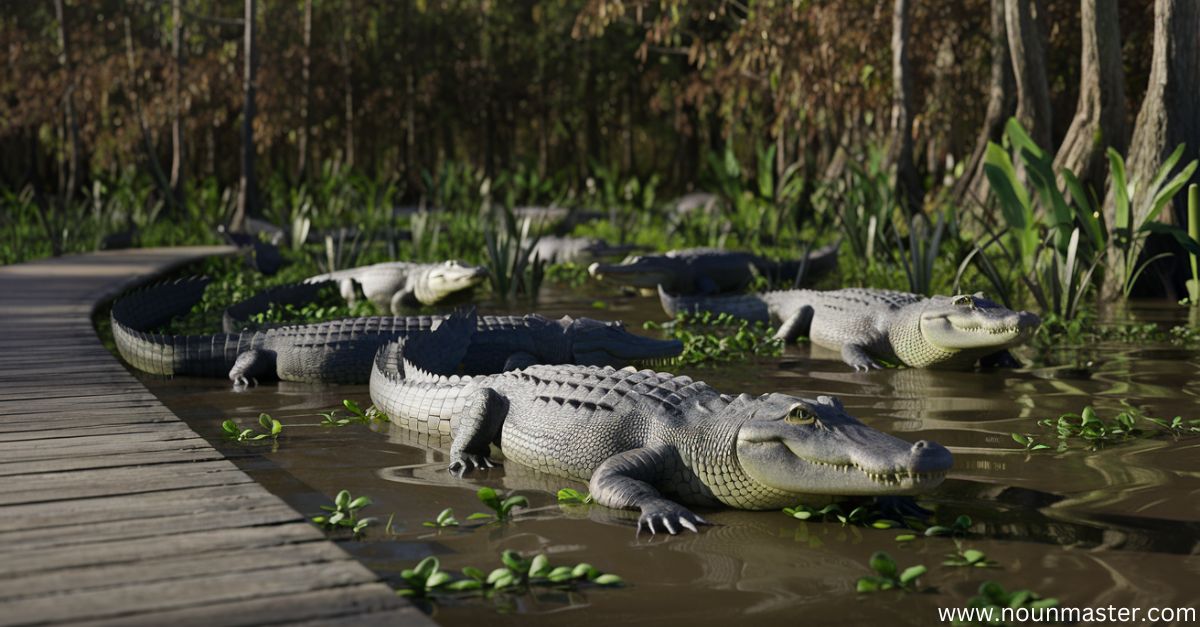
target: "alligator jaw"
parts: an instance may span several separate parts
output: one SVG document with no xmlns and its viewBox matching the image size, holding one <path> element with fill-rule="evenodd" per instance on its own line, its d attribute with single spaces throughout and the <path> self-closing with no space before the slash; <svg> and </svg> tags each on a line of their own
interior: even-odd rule
<svg viewBox="0 0 1200 627">
<path fill-rule="evenodd" d="M 667 269 L 646 268 L 635 263 L 609 264 L 595 262 L 589 266 L 588 271 L 591 276 L 600 281 L 649 289 L 655 289 L 658 285 L 671 283 L 674 277 L 674 273 Z"/>
<path fill-rule="evenodd" d="M 660 340 L 623 332 L 621 338 L 611 338 L 605 342 L 579 342 L 573 348 L 575 363 L 589 365 L 610 365 L 617 367 L 628 365 L 635 365 L 639 367 L 650 367 L 667 365 L 683 351 L 683 344 L 677 340 Z"/>
<path fill-rule="evenodd" d="M 999 315 L 992 313 L 983 313 L 984 309 L 974 315 L 963 315 L 951 314 L 925 317 L 922 321 L 922 332 L 928 341 L 939 348 L 951 350 L 957 349 L 990 348 L 1001 349 L 1016 345 L 1028 339 L 1036 330 L 1041 321 L 1037 316 L 1029 312 L 1009 312 Z"/>
<path fill-rule="evenodd" d="M 769 395 L 756 402 L 761 408 L 739 428 L 736 444 L 738 464 L 749 477 L 765 488 L 799 497 L 807 495 L 874 496 L 912 494 L 931 490 L 941 483 L 953 462 L 950 452 L 940 445 L 925 440 L 910 443 L 867 426 L 847 413 L 836 398 L 820 397 L 814 401 L 781 395 Z"/>
<path fill-rule="evenodd" d="M 842 475 L 849 482 L 842 485 L 849 486 L 855 484 L 877 488 L 880 492 L 869 492 L 874 494 L 911 493 L 928 491 L 938 486 L 944 479 L 950 466 L 948 452 L 944 455 L 945 463 L 940 459 L 912 460 L 907 464 L 891 467 L 869 467 L 850 460 L 843 462 L 799 458 L 805 463 L 813 465 L 826 474 Z M 800 453 L 788 441 L 780 442 L 799 457 Z M 933 445 L 944 451 L 939 445 Z M 936 457 L 942 457 L 939 452 Z"/>
<path fill-rule="evenodd" d="M 950 454 L 943 448 L 934 444 L 941 451 L 925 461 L 914 463 L 906 451 L 903 456 L 911 459 L 897 459 L 897 465 L 868 465 L 854 461 L 847 457 L 826 461 L 813 457 L 808 447 L 788 439 L 752 442 L 741 438 L 738 443 L 739 459 L 746 460 L 750 457 L 771 459 L 780 466 L 773 474 L 776 480 L 769 480 L 769 487 L 799 495 L 878 496 L 922 493 L 933 489 L 942 483 L 950 467 Z"/>
</svg>

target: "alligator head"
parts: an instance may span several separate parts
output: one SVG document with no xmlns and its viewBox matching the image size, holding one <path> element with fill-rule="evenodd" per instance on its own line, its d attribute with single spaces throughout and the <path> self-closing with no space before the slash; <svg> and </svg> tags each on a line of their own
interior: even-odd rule
<svg viewBox="0 0 1200 627">
<path fill-rule="evenodd" d="M 651 256 L 632 256 L 617 264 L 594 262 L 588 269 L 590 275 L 598 280 L 645 289 L 653 290 L 660 285 L 673 285 L 678 277 L 681 262 L 661 255 Z"/>
<path fill-rule="evenodd" d="M 1026 311 L 1012 311 L 988 299 L 981 292 L 973 295 L 935 296 L 924 302 L 920 315 L 920 331 L 924 339 L 937 348 L 948 351 L 983 349 L 999 350 L 1020 344 L 1033 334 L 1041 322 L 1037 315 Z"/>
<path fill-rule="evenodd" d="M 628 332 L 621 321 L 606 322 L 588 318 L 573 319 L 567 315 L 557 322 L 562 325 L 564 333 L 569 339 L 571 353 L 575 364 L 584 365 L 623 367 L 628 365 L 651 366 L 679 355 L 684 348 L 679 340 L 664 340 L 645 337 Z"/>
<path fill-rule="evenodd" d="M 479 266 L 472 266 L 456 260 L 451 260 L 434 266 L 427 271 L 416 287 L 417 296 L 422 303 L 429 304 L 434 304 L 458 292 L 470 289 L 480 284 L 486 279 L 488 272 L 486 268 Z"/>
<path fill-rule="evenodd" d="M 847 413 L 838 399 L 821 395 L 815 401 L 781 394 L 768 394 L 754 400 L 744 395 L 733 402 L 740 407 L 733 407 L 743 418 L 736 440 L 736 454 L 739 465 L 751 480 L 767 488 L 799 497 L 807 495 L 898 495 L 925 492 L 939 485 L 952 465 L 952 457 L 948 450 L 936 443 L 922 440 L 912 444 L 868 427 Z"/>
</svg>

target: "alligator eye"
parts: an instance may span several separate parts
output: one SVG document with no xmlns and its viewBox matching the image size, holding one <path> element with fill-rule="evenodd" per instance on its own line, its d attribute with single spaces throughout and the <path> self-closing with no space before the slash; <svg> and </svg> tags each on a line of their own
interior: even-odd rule
<svg viewBox="0 0 1200 627">
<path fill-rule="evenodd" d="M 951 303 L 956 306 L 965 306 L 971 309 L 975 309 L 975 305 L 974 301 L 972 297 L 968 295 L 955 296 Z"/>
<path fill-rule="evenodd" d="M 816 419 L 816 415 L 803 405 L 797 405 L 791 409 L 785 419 L 788 424 L 802 425 L 813 424 Z"/>
</svg>

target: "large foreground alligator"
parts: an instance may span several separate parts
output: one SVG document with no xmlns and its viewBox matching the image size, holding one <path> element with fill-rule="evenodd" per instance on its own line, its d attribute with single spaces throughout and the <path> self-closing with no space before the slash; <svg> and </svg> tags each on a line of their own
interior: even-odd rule
<svg viewBox="0 0 1200 627">
<path fill-rule="evenodd" d="M 837 264 L 838 245 L 834 244 L 813 250 L 802 260 L 774 261 L 750 253 L 707 248 L 682 249 L 656 255 L 634 256 L 618 264 L 593 263 L 589 268 L 589 273 L 598 280 L 649 290 L 661 286 L 672 294 L 712 294 L 746 289 L 757 274 L 776 280 L 794 281 L 803 269 L 804 279 L 810 281 L 831 271 Z"/>
<path fill-rule="evenodd" d="M 350 318 L 314 324 L 286 326 L 252 331 L 191 336 L 172 336 L 149 332 L 195 306 L 202 296 L 207 279 L 189 279 L 159 284 L 127 295 L 114 302 L 111 315 L 114 340 L 123 358 L 135 368 L 157 375 L 227 376 L 237 384 L 248 384 L 252 378 L 314 383 L 367 383 L 376 351 L 386 343 L 435 329 L 445 318 L 437 316 L 379 317 Z M 538 363 L 617 365 L 663 360 L 679 354 L 683 347 L 678 341 L 652 339 L 628 333 L 620 322 L 603 322 L 586 318 L 550 320 L 538 315 L 479 317 L 478 326 L 463 357 L 448 366 L 470 374 L 493 373 Z"/>
<path fill-rule="evenodd" d="M 506 459 L 550 474 L 589 483 L 592 496 L 603 506 L 641 509 L 639 526 L 671 533 L 706 522 L 681 504 L 770 510 L 799 502 L 827 502 L 833 496 L 913 494 L 938 486 L 953 463 L 948 450 L 927 440 L 911 444 L 869 428 L 845 412 L 839 400 L 825 396 L 812 400 L 780 394 L 728 396 L 687 377 L 642 370 L 573 366 L 539 366 L 483 377 L 443 376 L 424 361 L 440 362 L 447 351 L 461 351 L 475 324 L 456 314 L 437 331 L 386 346 L 377 356 L 370 383 L 371 400 L 399 426 L 416 431 L 452 436 L 450 470 L 457 473 L 491 467 L 489 445 L 499 444 Z"/>
<path fill-rule="evenodd" d="M 453 260 L 440 263 L 388 262 L 332 272 L 308 278 L 305 282 L 314 283 L 333 281 L 338 283 L 343 297 L 350 303 L 355 299 L 355 285 L 360 286 L 364 295 L 384 311 L 390 311 L 396 315 L 402 315 L 404 307 L 438 304 L 453 295 L 473 288 L 483 282 L 488 275 L 485 268 Z"/>
<path fill-rule="evenodd" d="M 982 294 L 926 297 L 897 291 L 863 288 L 853 288 L 829 291 L 785 290 L 738 296 L 714 297 L 674 296 L 659 288 L 663 309 L 672 317 L 681 312 L 701 312 L 728 313 L 748 320 L 768 322 L 780 325 L 776 336 L 789 342 L 806 335 L 814 344 L 841 352 L 843 360 L 857 370 L 880 368 L 877 358 L 913 367 L 968 369 L 984 358 L 1001 365 L 1016 362 L 1006 350 L 1025 341 L 1035 332 L 1041 320 L 1028 311 L 1012 311 L 986 298 Z"/>
</svg>

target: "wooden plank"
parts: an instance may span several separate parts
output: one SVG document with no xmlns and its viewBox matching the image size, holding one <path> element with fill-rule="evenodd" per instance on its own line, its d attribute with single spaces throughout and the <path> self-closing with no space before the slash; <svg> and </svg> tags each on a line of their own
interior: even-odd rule
<svg viewBox="0 0 1200 627">
<path fill-rule="evenodd" d="M 94 383 L 108 383 L 129 382 L 130 373 L 119 366 L 111 368 L 95 368 L 89 369 L 85 367 L 55 368 L 42 368 L 32 364 L 24 368 L 11 371 L 0 371 L 0 386 L 11 384 L 42 384 L 53 385 L 54 380 L 65 379 L 73 380 L 86 379 Z"/>
<path fill-rule="evenodd" d="M 7 414 L 0 416 L 0 426 L 6 428 L 10 427 L 14 430 L 27 430 L 30 425 L 39 425 L 66 424 L 95 420 L 97 424 L 126 417 L 161 417 L 166 422 L 177 422 L 179 418 L 170 413 L 164 406 L 146 406 L 122 408 L 118 407 L 83 411 L 62 409 L 49 411 L 42 409 L 35 411 Z"/>
<path fill-rule="evenodd" d="M 250 526 L 273 525 L 295 522 L 303 522 L 304 518 L 293 509 L 281 501 L 266 504 L 251 504 L 247 507 L 198 513 L 191 512 L 169 516 L 145 517 L 105 523 L 90 522 L 44 529 L 27 529 L 0 534 L 0 542 L 13 542 L 27 549 L 41 549 L 65 546 L 85 545 L 122 540 L 156 538 L 189 532 Z"/>
<path fill-rule="evenodd" d="M 344 624 L 365 627 L 384 625 L 391 627 L 418 626 L 433 626 L 434 622 L 410 604 L 399 598 L 385 585 L 380 583 L 370 583 L 333 589 L 236 601 L 226 601 L 219 606 L 205 605 L 173 610 L 74 623 L 80 627 L 157 627 L 165 624 L 174 627 L 210 627 L 217 624 L 226 627 L 244 627 L 268 624 L 296 624 L 302 621 L 315 621 L 305 625 L 339 625 Z"/>
<path fill-rule="evenodd" d="M 55 441 L 38 441 L 36 442 L 50 445 L 40 449 L 24 450 L 19 449 L 11 450 L 0 449 L 0 459 L 5 460 L 0 467 L 18 466 L 40 461 L 67 460 L 102 456 L 121 455 L 127 453 L 165 451 L 183 451 L 200 448 L 212 448 L 208 441 L 189 430 L 182 430 L 173 435 L 154 433 L 141 434 L 138 440 L 124 440 L 114 442 L 112 437 L 87 438 L 88 442 L 69 447 L 55 446 Z M 67 467 L 57 467 L 53 470 L 47 471 L 43 474 L 69 471 Z M 26 472 L 21 474 L 29 475 L 38 473 Z"/>
<path fill-rule="evenodd" d="M 229 462 L 200 462 L 169 465 L 169 469 L 161 465 L 149 468 L 122 468 L 64 472 L 24 476 L 19 482 L 0 482 L 0 506 L 137 493 L 192 487 L 248 483 L 253 481 Z"/>
<path fill-rule="evenodd" d="M 52 472 L 93 470 L 118 467 L 141 466 L 169 463 L 194 462 L 219 460 L 228 458 L 201 439 L 192 448 L 180 448 L 181 441 L 173 441 L 165 443 L 149 443 L 130 448 L 119 453 L 83 456 L 75 455 L 69 457 L 20 462 L 9 464 L 0 464 L 0 477 L 18 477 L 22 475 Z M 162 446 L 164 450 L 154 450 L 156 445 Z M 169 449 L 162 445 L 170 445 Z"/>
<path fill-rule="evenodd" d="M 131 400 L 123 403 L 118 400 L 104 402 L 90 403 L 83 401 L 76 403 L 65 402 L 48 407 L 49 403 L 41 404 L 34 402 L 22 402 L 0 407 L 0 416 L 14 415 L 30 413 L 31 408 L 43 412 L 50 409 L 62 412 L 67 411 L 91 411 L 96 409 L 103 410 L 107 409 L 118 410 L 125 408 L 157 407 L 166 411 L 165 407 L 158 400 Z"/>
<path fill-rule="evenodd" d="M 26 451 L 58 446 L 67 447 L 76 446 L 100 438 L 109 441 L 113 440 L 102 436 L 117 435 L 148 435 L 186 437 L 195 435 L 191 428 L 182 422 L 170 423 L 131 424 L 127 425 L 50 428 L 42 430 L 0 434 L 0 461 L 4 460 L 3 451 Z M 140 441 L 136 439 L 121 439 L 132 442 Z"/>
<path fill-rule="evenodd" d="M 221 604 L 234 601 L 321 590 L 350 585 L 374 583 L 374 574 L 354 562 L 336 562 L 341 568 L 330 568 L 328 563 L 309 563 L 305 565 L 276 567 L 259 571 L 217 574 L 183 579 L 173 579 L 171 571 L 162 571 L 160 581 L 127 586 L 116 586 L 98 590 L 69 591 L 54 596 L 25 598 L 5 603 L 4 619 L 18 625 L 24 622 L 55 622 L 124 615 L 189 607 L 202 604 Z"/>
<path fill-rule="evenodd" d="M 41 572 L 58 571 L 111 564 L 147 562 L 168 557 L 196 555 L 225 550 L 244 550 L 250 552 L 260 548 L 314 541 L 324 541 L 324 535 L 307 521 L 279 525 L 211 530 L 175 534 L 159 541 L 149 542 L 137 539 L 31 550 L 26 551 L 18 547 L 8 553 L 12 557 L 0 563 L 0 586 L 12 585 L 22 577 Z"/>
<path fill-rule="evenodd" d="M 4 386 L 4 400 L 44 399 L 59 398 L 85 398 L 121 394 L 131 394 L 135 395 L 147 392 L 144 386 L 134 383 L 116 383 L 108 385 L 73 385 L 69 382 L 60 381 L 52 385 L 34 385 L 22 386 L 14 385 Z"/>
<path fill-rule="evenodd" d="M 346 555 L 331 543 L 312 542 L 299 544 L 268 547 L 252 552 L 231 550 L 219 551 L 197 556 L 170 557 L 152 562 L 123 563 L 38 574 L 22 579 L 21 588 L 14 587 L 0 591 L 0 603 L 17 599 L 51 595 L 66 589 L 78 591 L 112 587 L 116 581 L 124 585 L 163 581 L 163 572 L 169 572 L 168 579 L 189 578 L 274 567 L 344 560 Z"/>
<path fill-rule="evenodd" d="M 84 415 L 57 413 L 52 414 L 10 415 L 10 417 L 40 416 L 29 420 L 8 420 L 0 421 L 0 434 L 39 431 L 53 426 L 66 428 L 115 426 L 132 424 L 170 423 L 179 422 L 179 418 L 171 414 L 166 414 L 161 410 L 134 412 L 130 411 L 96 415 L 89 413 Z"/>
<path fill-rule="evenodd" d="M 278 498 L 266 493 L 258 484 L 249 483 L 236 485 L 191 488 L 143 494 L 111 496 L 91 499 L 59 501 L 12 506 L 5 509 L 5 515 L 0 517 L 0 533 L 36 527 L 44 528 L 69 526 L 83 520 L 95 523 L 130 520 L 144 516 L 153 517 L 171 515 L 183 512 L 201 512 L 242 507 L 249 503 L 266 503 Z"/>
<path fill-rule="evenodd" d="M 369 571 L 354 563 L 335 569 L 324 563 L 314 563 L 181 579 L 172 579 L 94 590 L 74 591 L 64 594 L 9 601 L 4 604 L 4 620 L 19 624 L 26 622 L 51 622 L 119 616 L 151 611 L 158 611 L 204 604 L 221 604 L 233 601 L 375 582 L 377 578 Z"/>
</svg>

